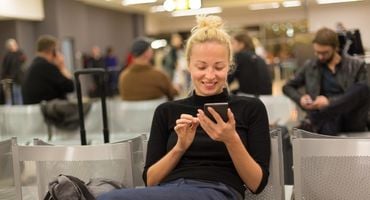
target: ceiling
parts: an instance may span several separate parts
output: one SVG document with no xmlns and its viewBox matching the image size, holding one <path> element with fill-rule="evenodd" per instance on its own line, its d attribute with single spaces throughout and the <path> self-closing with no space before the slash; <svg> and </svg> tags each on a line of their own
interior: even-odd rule
<svg viewBox="0 0 370 200">
<path fill-rule="evenodd" d="M 151 13 L 151 7 L 161 5 L 163 5 L 164 0 L 158 0 L 154 3 L 142 4 L 123 6 L 121 3 L 122 0 L 77 0 L 87 4 L 111 9 L 124 11 L 129 12 L 139 13 L 151 15 L 169 15 L 169 12 L 155 13 Z M 202 0 L 202 7 L 212 7 L 217 6 L 221 7 L 223 11 L 230 12 L 234 10 L 239 10 L 245 7 L 245 11 L 248 11 L 248 5 L 258 3 L 267 3 L 276 2 L 281 3 L 285 0 Z M 303 6 L 309 7 L 313 6 L 317 6 L 316 0 L 301 0 Z M 283 7 L 278 9 L 284 9 Z"/>
</svg>

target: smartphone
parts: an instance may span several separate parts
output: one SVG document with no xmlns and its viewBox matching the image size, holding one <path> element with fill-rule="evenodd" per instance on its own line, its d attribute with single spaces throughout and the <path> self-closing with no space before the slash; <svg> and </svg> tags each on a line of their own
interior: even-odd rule
<svg viewBox="0 0 370 200">
<path fill-rule="evenodd" d="M 208 107 L 212 107 L 221 117 L 223 120 L 223 121 L 227 122 L 228 120 L 227 110 L 228 108 L 228 103 L 226 102 L 222 102 L 218 103 L 208 103 L 204 104 L 204 111 L 207 117 L 216 122 L 216 121 L 212 115 L 208 110 Z"/>
</svg>

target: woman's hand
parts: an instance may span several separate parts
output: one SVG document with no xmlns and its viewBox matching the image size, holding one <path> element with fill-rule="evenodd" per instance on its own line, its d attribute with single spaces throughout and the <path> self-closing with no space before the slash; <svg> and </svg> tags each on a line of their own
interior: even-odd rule
<svg viewBox="0 0 370 200">
<path fill-rule="evenodd" d="M 175 147 L 176 148 L 181 151 L 186 151 L 192 143 L 195 136 L 196 130 L 199 124 L 199 120 L 191 115 L 187 114 L 181 114 L 180 118 L 176 120 L 176 125 L 174 129 L 177 134 L 178 138 L 177 143 Z"/>
<path fill-rule="evenodd" d="M 216 123 L 214 122 L 206 116 L 203 110 L 199 109 L 198 108 L 198 113 L 197 115 L 201 126 L 204 130 L 213 140 L 228 143 L 235 141 L 237 134 L 235 128 L 235 121 L 234 116 L 229 107 L 227 111 L 229 121 L 225 122 L 224 122 L 220 115 L 211 107 L 208 107 L 208 110 L 212 115 L 216 121 Z"/>
</svg>

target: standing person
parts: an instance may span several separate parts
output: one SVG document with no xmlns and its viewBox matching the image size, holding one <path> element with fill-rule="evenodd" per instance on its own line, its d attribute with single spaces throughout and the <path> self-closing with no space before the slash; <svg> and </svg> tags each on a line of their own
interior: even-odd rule
<svg viewBox="0 0 370 200">
<path fill-rule="evenodd" d="M 252 40 L 247 33 L 241 33 L 234 36 L 232 40 L 232 44 L 235 55 L 235 59 L 236 69 L 234 73 L 229 76 L 228 82 L 231 83 L 235 79 L 237 79 L 239 84 L 237 91 L 242 93 L 247 94 L 254 96 L 265 95 L 272 95 L 272 79 L 267 65 L 263 59 L 257 55 L 254 51 L 255 49 Z"/>
<path fill-rule="evenodd" d="M 57 39 L 51 36 L 45 35 L 39 38 L 37 42 L 37 55 L 32 62 L 26 73 L 25 79 L 22 86 L 23 98 L 24 104 L 35 104 L 39 103 L 43 100 L 62 99 L 66 99 L 66 95 L 74 90 L 74 85 L 72 79 L 72 75 L 68 69 L 65 65 L 63 56 L 57 49 Z"/>
<path fill-rule="evenodd" d="M 105 62 L 102 56 L 100 47 L 96 46 L 93 46 L 91 50 L 91 54 L 90 55 L 87 59 L 85 68 L 99 68 L 106 69 Z M 92 75 L 92 83 L 89 89 L 89 96 L 92 97 L 99 97 L 100 95 L 99 87 L 100 81 L 99 75 Z M 105 84 L 107 83 L 102 83 Z"/>
<path fill-rule="evenodd" d="M 153 49 L 149 46 L 151 45 L 150 41 L 146 38 L 139 38 L 134 41 L 131 49 L 131 53 L 133 57 L 132 64 L 128 68 L 121 72 L 119 79 L 119 92 L 122 100 L 131 100 L 129 101 L 146 100 L 155 99 L 159 98 L 166 97 L 171 101 L 178 93 L 177 89 L 175 89 L 167 75 L 163 72 L 154 68 L 151 63 L 154 54 Z"/>
<path fill-rule="evenodd" d="M 136 189 L 128 189 L 116 190 L 100 196 L 98 200 L 122 199 L 133 200 L 145 199 L 152 200 L 186 200 L 190 199 L 209 200 L 242 200 L 246 188 L 255 193 L 261 192 L 267 183 L 269 171 L 270 145 L 269 129 L 267 115 L 264 105 L 259 99 L 239 96 L 229 96 L 227 89 L 227 77 L 232 61 L 232 53 L 229 35 L 223 30 L 221 17 L 213 16 L 198 16 L 198 25 L 192 30 L 192 34 L 187 43 L 186 52 L 186 57 L 189 63 L 188 68 L 193 82 L 194 90 L 191 96 L 184 99 L 164 103 L 156 109 L 149 138 L 146 164 L 142 175 L 148 188 Z M 216 121 L 214 122 L 206 116 L 203 110 L 204 103 L 219 102 L 228 102 L 229 107 L 227 111 L 228 121 L 224 121 L 213 109 L 209 109 Z"/>
<path fill-rule="evenodd" d="M 118 79 L 120 68 L 119 70 L 118 64 L 118 60 L 116 56 L 114 55 L 114 51 L 113 47 L 108 46 L 106 50 L 106 54 L 104 57 L 105 66 L 108 72 L 108 96 L 112 96 L 118 93 Z"/>
<path fill-rule="evenodd" d="M 367 71 L 365 66 L 365 62 L 346 55 L 340 55 L 338 52 L 339 43 L 337 34 L 332 30 L 327 28 L 322 28 L 317 32 L 313 42 L 313 46 L 316 58 L 309 60 L 300 68 L 292 79 L 287 82 L 283 88 L 283 92 L 307 112 L 307 117 L 298 128 L 329 135 L 334 135 L 340 132 L 357 132 L 366 130 L 367 114 L 368 113 L 369 89 L 367 82 Z M 299 88 L 305 88 L 304 93 L 300 92 Z"/>
<path fill-rule="evenodd" d="M 6 49 L 6 53 L 3 60 L 1 70 L 1 80 L 7 79 L 11 79 L 12 80 L 13 88 L 12 88 L 14 95 L 14 104 L 22 104 L 21 88 L 21 84 L 23 80 L 24 71 L 23 70 L 23 65 L 26 61 L 26 57 L 24 53 L 20 50 L 18 45 L 15 39 L 8 39 L 5 45 Z"/>
<path fill-rule="evenodd" d="M 163 67 L 166 72 L 169 76 L 171 80 L 173 80 L 178 63 L 179 56 L 180 51 L 182 50 L 183 42 L 181 35 L 180 35 L 176 33 L 171 35 L 169 50 L 168 52 L 163 59 Z"/>
</svg>

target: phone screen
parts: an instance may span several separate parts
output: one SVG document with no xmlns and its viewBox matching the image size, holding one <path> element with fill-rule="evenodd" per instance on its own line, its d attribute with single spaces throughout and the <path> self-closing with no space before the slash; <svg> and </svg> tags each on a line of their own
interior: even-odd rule
<svg viewBox="0 0 370 200">
<path fill-rule="evenodd" d="M 212 107 L 221 117 L 223 120 L 223 121 L 227 122 L 228 120 L 227 110 L 228 108 L 228 103 L 226 102 L 222 102 L 218 103 L 208 103 L 204 104 L 204 111 L 207 117 L 208 117 L 215 122 L 217 122 L 216 121 L 212 115 L 208 110 L 208 107 Z"/>
</svg>

